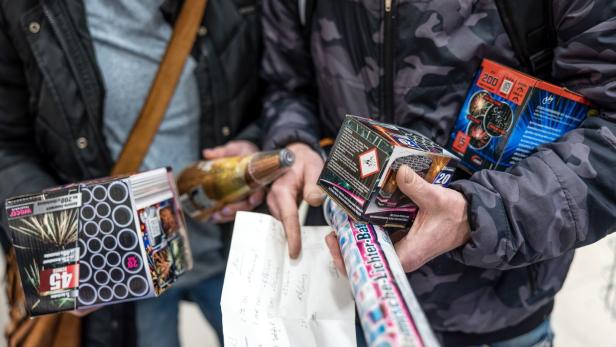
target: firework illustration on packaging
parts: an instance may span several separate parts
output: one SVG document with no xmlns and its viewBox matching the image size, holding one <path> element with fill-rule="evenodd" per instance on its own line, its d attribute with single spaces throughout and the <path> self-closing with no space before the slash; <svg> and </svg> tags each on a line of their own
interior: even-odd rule
<svg viewBox="0 0 616 347">
<path fill-rule="evenodd" d="M 100 179 L 51 189 L 41 193 L 25 195 L 7 200 L 6 207 L 9 220 L 10 234 L 15 250 L 26 299 L 27 309 L 32 316 L 69 310 L 99 306 L 157 296 L 170 286 L 191 264 L 191 260 L 183 217 L 179 208 L 173 177 L 169 169 L 158 169 L 130 176 Z M 150 239 L 149 235 L 154 235 L 155 246 Z"/>
<path fill-rule="evenodd" d="M 379 346 L 430 347 L 439 345 L 420 306 L 410 286 L 387 233 L 382 227 L 355 221 L 329 198 L 324 203 L 324 214 L 328 223 L 336 232 L 359 316 L 366 340 L 369 346 Z"/>
<path fill-rule="evenodd" d="M 583 97 L 566 89 L 550 84 L 488 60 L 484 60 L 474 79 L 450 136 L 447 148 L 461 158 L 461 167 L 470 172 L 474 172 L 481 169 L 489 169 L 504 170 L 530 155 L 537 147 L 545 143 L 556 141 L 567 132 L 578 127 L 587 117 L 597 115 L 598 111 Z"/>
</svg>

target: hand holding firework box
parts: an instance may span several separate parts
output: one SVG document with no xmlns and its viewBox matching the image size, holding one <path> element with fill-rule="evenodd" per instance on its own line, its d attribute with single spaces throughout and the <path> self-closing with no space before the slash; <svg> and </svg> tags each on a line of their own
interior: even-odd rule
<svg viewBox="0 0 616 347">
<path fill-rule="evenodd" d="M 324 215 L 329 224 L 336 232 L 359 316 L 366 340 L 369 346 L 391 346 L 412 347 L 435 346 L 439 345 L 420 306 L 410 286 L 387 232 L 381 227 L 365 223 L 356 222 L 331 200 L 327 199 L 324 205 Z"/>
<path fill-rule="evenodd" d="M 462 158 L 461 166 L 470 173 L 483 169 L 504 170 L 530 155 L 539 145 L 555 141 L 569 131 L 578 127 L 587 117 L 599 114 L 585 98 L 568 90 L 534 78 L 517 71 L 488 60 L 484 60 L 470 88 L 453 130 L 447 148 Z"/>
<path fill-rule="evenodd" d="M 69 310 L 81 309 L 158 296 L 170 286 L 178 277 L 192 266 L 192 261 L 183 216 L 179 207 L 173 176 L 169 169 L 158 169 L 130 176 L 100 179 L 51 189 L 35 194 L 30 194 L 8 199 L 6 203 L 10 236 L 15 249 L 28 312 L 33 316 Z"/>
<path fill-rule="evenodd" d="M 378 122 L 366 118 L 347 116 L 340 130 L 332 150 L 318 181 L 321 188 L 356 220 L 360 220 L 387 227 L 404 228 L 410 227 L 417 213 L 418 207 L 398 189 L 396 182 L 396 173 L 401 165 L 409 166 L 428 182 L 445 186 L 449 183 L 457 164 L 457 158 L 437 144 L 417 132 L 397 126 Z"/>
</svg>

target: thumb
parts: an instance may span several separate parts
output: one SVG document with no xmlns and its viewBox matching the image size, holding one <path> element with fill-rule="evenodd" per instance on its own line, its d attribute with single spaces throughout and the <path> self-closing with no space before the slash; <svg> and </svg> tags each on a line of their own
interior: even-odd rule
<svg viewBox="0 0 616 347">
<path fill-rule="evenodd" d="M 326 236 L 325 240 L 328 247 L 333 260 L 334 264 L 342 276 L 346 276 L 346 272 L 344 263 L 337 237 L 334 232 L 332 232 Z"/>
<path fill-rule="evenodd" d="M 317 184 L 320 174 L 323 165 L 317 165 L 315 166 L 309 165 L 304 167 L 304 181 L 303 196 L 307 203 L 313 207 L 321 205 L 325 199 L 325 195 L 323 191 Z"/>
<path fill-rule="evenodd" d="M 404 165 L 400 167 L 397 173 L 396 180 L 398 188 L 416 204 L 421 208 L 429 205 L 435 201 L 439 196 L 438 187 L 429 183 L 426 181 L 408 166 Z"/>
</svg>

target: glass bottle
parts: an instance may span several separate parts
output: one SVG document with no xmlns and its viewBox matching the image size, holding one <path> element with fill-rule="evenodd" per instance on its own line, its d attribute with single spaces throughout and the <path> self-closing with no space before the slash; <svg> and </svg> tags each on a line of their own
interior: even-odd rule
<svg viewBox="0 0 616 347">
<path fill-rule="evenodd" d="M 207 220 L 212 214 L 221 209 L 226 205 L 244 199 L 256 190 L 269 184 L 284 173 L 294 162 L 294 154 L 289 150 L 284 149 L 275 151 L 260 152 L 246 156 L 229 157 L 205 161 L 200 161 L 188 167 L 180 173 L 177 183 L 181 201 L 184 212 L 193 218 L 199 220 Z"/>
</svg>

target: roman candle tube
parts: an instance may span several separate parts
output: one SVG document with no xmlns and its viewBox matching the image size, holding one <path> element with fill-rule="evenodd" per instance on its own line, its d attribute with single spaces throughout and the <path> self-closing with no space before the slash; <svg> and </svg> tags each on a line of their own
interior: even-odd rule
<svg viewBox="0 0 616 347">
<path fill-rule="evenodd" d="M 387 232 L 380 226 L 354 221 L 348 214 L 328 197 L 323 206 L 326 220 L 336 233 L 362 327 L 368 345 L 372 347 L 381 346 L 430 347 L 439 345 L 420 306 L 410 286 Z"/>
</svg>

